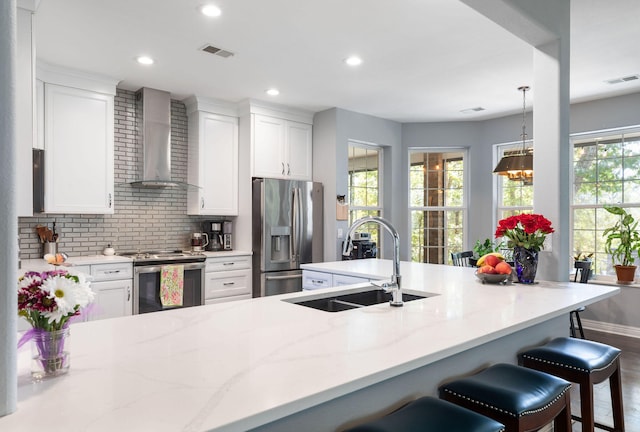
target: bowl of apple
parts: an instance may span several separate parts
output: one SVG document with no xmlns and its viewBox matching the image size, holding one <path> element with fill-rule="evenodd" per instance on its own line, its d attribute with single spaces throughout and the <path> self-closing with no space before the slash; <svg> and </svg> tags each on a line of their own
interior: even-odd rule
<svg viewBox="0 0 640 432">
<path fill-rule="evenodd" d="M 508 264 L 500 253 L 494 252 L 496 253 L 491 253 L 484 256 L 479 259 L 477 264 L 478 268 L 475 273 L 476 277 L 483 283 L 498 284 L 505 284 L 510 281 L 512 272 L 512 267 Z"/>
</svg>

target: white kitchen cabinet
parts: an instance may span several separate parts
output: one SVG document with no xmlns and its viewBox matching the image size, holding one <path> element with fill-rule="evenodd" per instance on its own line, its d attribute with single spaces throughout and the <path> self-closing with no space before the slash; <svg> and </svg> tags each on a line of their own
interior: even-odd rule
<svg viewBox="0 0 640 432">
<path fill-rule="evenodd" d="M 43 130 L 37 132 L 44 137 L 45 163 L 45 213 L 98 214 L 114 214 L 114 101 L 116 80 L 61 68 L 38 62 L 36 76 L 43 84 L 43 108 L 37 111 L 44 119 L 37 119 Z"/>
<path fill-rule="evenodd" d="M 187 204 L 187 213 L 191 215 L 238 215 L 238 118 L 210 113 L 202 111 L 196 111 L 189 114 L 188 182 L 199 187 L 188 191 Z"/>
<path fill-rule="evenodd" d="M 312 125 L 260 114 L 252 114 L 253 153 L 253 176 L 260 177 L 308 180 L 312 180 Z"/>
<path fill-rule="evenodd" d="M 332 286 L 340 286 L 351 285 L 361 283 L 369 282 L 368 278 L 357 277 L 338 274 L 333 274 L 332 281 Z"/>
<path fill-rule="evenodd" d="M 91 284 L 92 289 L 95 293 L 95 297 L 94 302 L 88 313 L 87 320 L 94 320 L 127 316 L 132 314 L 132 295 L 133 283 L 131 279 L 126 280 L 120 280 L 97 282 Z"/>
<path fill-rule="evenodd" d="M 305 270 L 303 270 L 302 290 L 312 290 L 331 287 L 333 286 L 332 277 L 332 273 L 327 273 Z"/>
<path fill-rule="evenodd" d="M 303 290 L 313 290 L 323 288 L 342 286 L 368 282 L 371 281 L 367 278 L 353 276 L 308 270 L 303 270 Z"/>
<path fill-rule="evenodd" d="M 251 255 L 236 255 L 232 256 L 210 257 L 206 259 L 205 278 L 205 304 L 210 304 L 242 299 L 247 299 L 251 298 L 251 283 L 252 285 L 251 259 Z"/>
<path fill-rule="evenodd" d="M 90 265 L 91 287 L 95 294 L 95 299 L 85 318 L 87 321 L 132 315 L 133 267 L 131 262 L 121 263 L 96 264 Z"/>
</svg>

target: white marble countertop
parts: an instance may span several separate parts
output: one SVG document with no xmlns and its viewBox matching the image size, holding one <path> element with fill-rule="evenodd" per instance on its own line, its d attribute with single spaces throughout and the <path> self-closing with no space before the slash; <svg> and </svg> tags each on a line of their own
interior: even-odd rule
<svg viewBox="0 0 640 432">
<path fill-rule="evenodd" d="M 130 430 L 177 431 L 245 431 L 475 347 L 564 314 L 575 308 L 615 295 L 619 288 L 588 284 L 538 282 L 532 285 L 482 285 L 473 274 L 474 269 L 440 265 L 402 263 L 403 287 L 440 294 L 434 297 L 405 303 L 404 307 L 396 308 L 383 304 L 335 313 L 324 312 L 281 301 L 295 297 L 314 297 L 323 291 L 341 291 L 345 287 L 289 294 L 72 325 L 71 368 L 67 375 L 39 383 L 30 383 L 28 350 L 19 350 L 18 412 L 0 419 L 0 430 L 97 431 Z M 314 269 L 354 275 L 383 276 L 390 274 L 391 262 L 383 260 L 362 260 L 313 265 Z"/>
</svg>

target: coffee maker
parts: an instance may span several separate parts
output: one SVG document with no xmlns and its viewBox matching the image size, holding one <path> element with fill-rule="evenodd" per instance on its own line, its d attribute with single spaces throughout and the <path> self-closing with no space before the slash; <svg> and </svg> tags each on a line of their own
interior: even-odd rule
<svg viewBox="0 0 640 432">
<path fill-rule="evenodd" d="M 232 221 L 223 221 L 223 249 L 226 250 L 232 250 L 233 225 Z"/>
<path fill-rule="evenodd" d="M 205 222 L 204 231 L 209 234 L 209 241 L 206 250 L 211 251 L 219 251 L 223 250 L 223 223 L 216 221 L 212 221 L 210 222 Z"/>
</svg>

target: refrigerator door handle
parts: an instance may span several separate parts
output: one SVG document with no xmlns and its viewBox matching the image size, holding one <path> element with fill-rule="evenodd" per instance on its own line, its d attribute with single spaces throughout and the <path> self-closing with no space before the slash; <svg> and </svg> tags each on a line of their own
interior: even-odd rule
<svg viewBox="0 0 640 432">
<path fill-rule="evenodd" d="M 302 274 L 295 274 L 297 275 L 277 276 L 265 276 L 265 280 L 282 280 L 297 279 L 302 278 Z"/>
<path fill-rule="evenodd" d="M 300 216 L 299 193 L 299 188 L 292 188 L 292 232 L 290 237 L 291 239 L 291 259 L 292 263 L 297 263 L 299 258 L 298 259 L 299 249 L 299 220 Z"/>
</svg>

